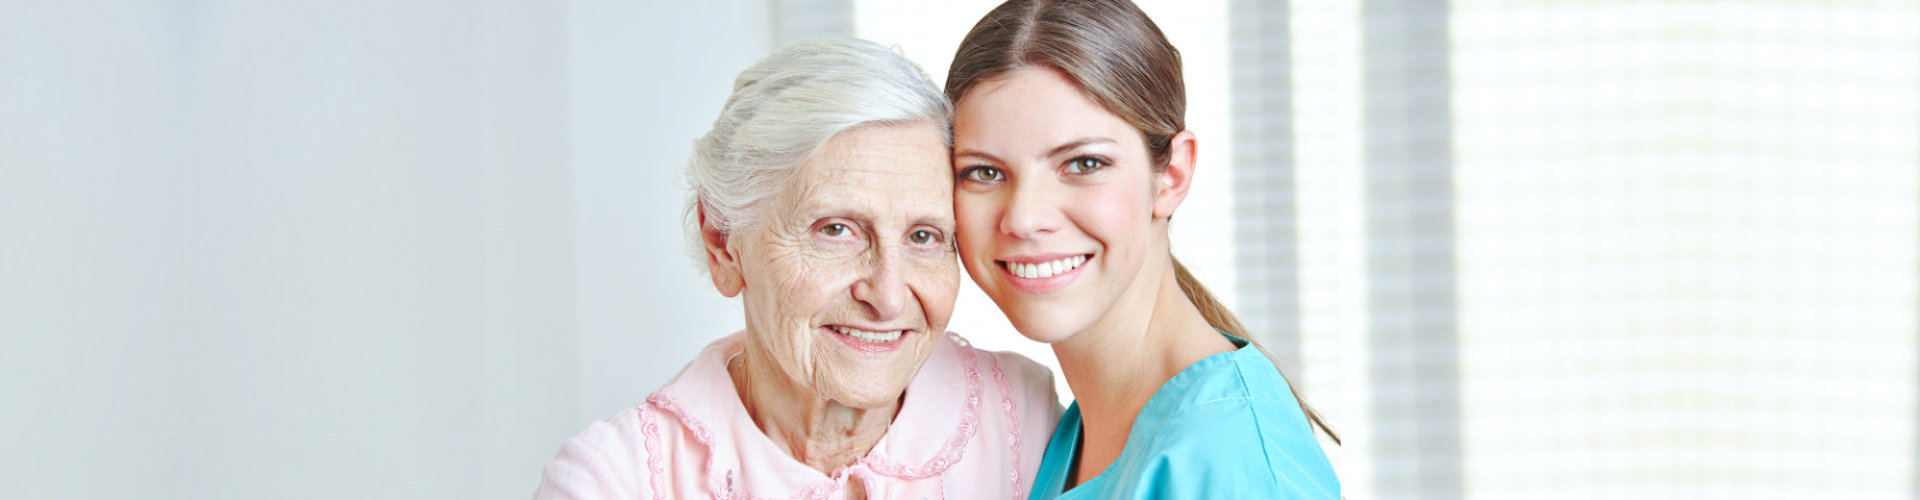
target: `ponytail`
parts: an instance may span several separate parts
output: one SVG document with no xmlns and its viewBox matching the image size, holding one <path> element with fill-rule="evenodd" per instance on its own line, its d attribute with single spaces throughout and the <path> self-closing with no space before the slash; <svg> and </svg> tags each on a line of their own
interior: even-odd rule
<svg viewBox="0 0 1920 500">
<path fill-rule="evenodd" d="M 1259 343 L 1255 342 L 1243 324 L 1180 263 L 1177 258 L 1172 258 L 1177 283 L 1181 290 L 1196 307 L 1211 326 L 1228 334 L 1248 340 L 1265 356 L 1267 352 Z M 1340 438 L 1306 402 L 1301 396 L 1296 385 L 1289 382 L 1288 386 L 1300 408 L 1310 423 L 1328 436 L 1337 445 L 1342 444 Z"/>
</svg>

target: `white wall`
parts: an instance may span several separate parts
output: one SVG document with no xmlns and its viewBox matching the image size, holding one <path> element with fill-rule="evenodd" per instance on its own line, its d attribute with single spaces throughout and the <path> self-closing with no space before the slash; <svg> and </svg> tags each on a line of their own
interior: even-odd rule
<svg viewBox="0 0 1920 500">
<path fill-rule="evenodd" d="M 0 17 L 0 402 L 0 479 L 10 495 L 24 498 L 133 496 L 134 492 L 176 490 L 175 472 L 166 468 L 180 443 L 184 347 L 174 337 L 188 319 L 182 308 L 191 303 L 178 286 L 186 274 L 179 167 L 182 154 L 176 66 L 165 61 L 180 57 L 161 19 L 168 13 L 149 8 L 106 9 L 94 14 L 76 6 L 10 6 Z M 58 486 L 78 495 L 54 495 Z"/>
<path fill-rule="evenodd" d="M 735 73 L 768 50 L 766 8 L 758 1 L 681 2 L 350 2 L 45 3 L 0 5 L 0 402 L 0 481 L 11 498 L 525 498 L 564 437 L 631 404 L 672 375 L 699 346 L 739 326 L 738 309 L 712 291 L 680 250 L 678 172 L 690 141 L 713 119 Z"/>
</svg>

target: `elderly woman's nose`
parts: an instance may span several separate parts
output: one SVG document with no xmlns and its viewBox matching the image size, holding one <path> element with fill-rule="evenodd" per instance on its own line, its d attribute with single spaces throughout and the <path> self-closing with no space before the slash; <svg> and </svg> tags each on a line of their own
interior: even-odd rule
<svg viewBox="0 0 1920 500">
<path fill-rule="evenodd" d="M 898 317 L 910 296 L 902 272 L 900 258 L 897 252 L 883 252 L 869 263 L 865 276 L 855 283 L 853 289 L 854 298 L 865 304 L 874 312 L 876 320 L 889 321 Z"/>
</svg>

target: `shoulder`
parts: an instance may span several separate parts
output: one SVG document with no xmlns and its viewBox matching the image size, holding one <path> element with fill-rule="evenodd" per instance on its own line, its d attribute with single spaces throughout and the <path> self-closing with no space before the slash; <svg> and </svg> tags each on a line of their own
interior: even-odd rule
<svg viewBox="0 0 1920 500">
<path fill-rule="evenodd" d="M 1046 367 L 1020 354 L 1011 352 L 979 350 L 993 365 L 996 378 L 1003 376 L 1011 388 L 1036 401 L 1057 401 L 1057 397 L 1053 373 Z"/>
<path fill-rule="evenodd" d="M 709 430 L 682 418 L 676 411 L 648 402 L 622 411 L 607 420 L 596 422 L 566 441 L 544 468 L 535 498 L 543 500 L 683 497 L 709 487 L 706 466 L 715 454 L 705 443 L 711 436 L 702 437 Z"/>
<path fill-rule="evenodd" d="M 660 412 L 644 404 L 623 411 L 608 420 L 596 422 L 566 441 L 545 467 L 535 497 L 541 499 L 631 498 L 639 496 L 650 476 L 647 449 L 649 431 L 654 432 L 656 449 Z"/>
<path fill-rule="evenodd" d="M 1004 443 L 1006 457 L 1012 470 L 1011 495 L 1026 492 L 1041 462 L 1050 438 L 1063 411 L 1056 392 L 1053 373 L 1046 367 L 1018 353 L 991 351 L 974 348 L 962 336 L 948 332 L 949 343 L 964 355 L 973 357 L 987 392 L 981 408 L 982 423 L 996 431 L 983 437 L 982 443 Z M 999 446 L 989 446 L 993 453 L 1001 453 Z M 1003 432 L 1006 436 L 1003 441 L 998 435 Z"/>
<path fill-rule="evenodd" d="M 741 348 L 743 333 L 735 333 L 710 343 L 671 380 L 650 395 L 645 402 L 590 425 L 565 442 L 544 469 L 536 499 L 651 498 L 700 496 L 702 489 L 712 489 L 707 464 L 716 453 L 709 443 L 752 423 L 738 404 L 724 366 L 726 358 Z"/>
<path fill-rule="evenodd" d="M 1263 359 L 1238 362 L 1238 369 L 1218 371 L 1219 383 L 1207 397 L 1195 399 L 1163 415 L 1151 440 L 1153 465 L 1158 471 L 1156 484 L 1190 492 L 1189 488 L 1234 496 L 1257 493 L 1290 498 L 1338 498 L 1340 487 L 1326 456 L 1291 391 L 1275 369 Z M 1211 478 L 1202 484 L 1190 478 Z M 1169 478 L 1188 478 L 1183 483 Z"/>
<path fill-rule="evenodd" d="M 1023 396 L 1038 399 L 1042 397 L 1055 398 L 1053 373 L 1048 368 L 1018 353 L 1002 351 L 991 351 L 975 347 L 965 337 L 953 332 L 947 332 L 943 348 L 953 348 L 960 356 L 974 359 L 982 375 L 989 378 L 992 383 L 1004 385 Z"/>
<path fill-rule="evenodd" d="M 965 355 L 970 354 L 976 359 L 982 375 L 996 392 L 1005 393 L 1015 406 L 1043 410 L 1049 422 L 1061 414 L 1053 374 L 1048 368 L 1033 360 L 1017 353 L 1001 351 L 990 351 L 973 347 L 965 338 L 956 333 L 948 332 L 948 342 Z"/>
<path fill-rule="evenodd" d="M 1289 431 L 1276 428 L 1271 409 L 1246 401 L 1221 401 L 1204 405 L 1170 416 L 1155 434 L 1137 464 L 1143 469 L 1134 480 L 1142 492 L 1157 498 L 1339 498 L 1339 484 L 1324 453 L 1310 434 L 1291 436 Z"/>
</svg>

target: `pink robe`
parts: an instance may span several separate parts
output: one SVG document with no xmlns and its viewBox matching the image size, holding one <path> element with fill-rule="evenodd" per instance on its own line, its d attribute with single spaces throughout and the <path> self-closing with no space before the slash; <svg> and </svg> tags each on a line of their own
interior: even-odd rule
<svg viewBox="0 0 1920 500">
<path fill-rule="evenodd" d="M 566 443 L 545 469 L 536 499 L 734 499 L 845 498 L 849 481 L 861 481 L 868 498 L 1025 498 L 1060 411 L 1049 370 L 1017 354 L 976 350 L 957 334 L 948 333 L 907 387 L 903 403 L 889 429 L 865 457 L 825 475 L 786 454 L 756 427 L 740 400 L 724 364 L 743 348 L 744 333 L 736 333 L 710 344 L 667 385 L 649 396 L 644 404 L 592 425 Z"/>
</svg>

